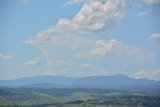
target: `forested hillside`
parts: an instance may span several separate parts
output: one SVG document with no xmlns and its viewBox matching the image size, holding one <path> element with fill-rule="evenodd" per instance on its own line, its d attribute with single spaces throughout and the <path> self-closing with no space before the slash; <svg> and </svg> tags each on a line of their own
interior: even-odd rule
<svg viewBox="0 0 160 107">
<path fill-rule="evenodd" d="M 159 107 L 160 103 L 160 97 L 159 90 L 155 91 L 149 90 L 145 90 L 143 91 L 139 89 L 135 90 L 127 90 L 107 89 L 95 89 L 71 88 L 52 88 L 48 89 L 40 88 L 0 88 L 0 106 L 3 107 L 11 107 L 9 106 L 17 107 L 21 106 L 22 107 L 27 107 L 34 106 L 42 107 L 46 106 L 53 107 L 115 107 L 119 106 L 136 107 Z"/>
</svg>

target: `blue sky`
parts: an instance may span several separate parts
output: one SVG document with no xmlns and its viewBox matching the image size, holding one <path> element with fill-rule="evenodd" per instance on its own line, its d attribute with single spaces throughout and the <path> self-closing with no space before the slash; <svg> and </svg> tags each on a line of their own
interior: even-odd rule
<svg viewBox="0 0 160 107">
<path fill-rule="evenodd" d="M 62 0 L 1 0 L 0 3 L 0 73 L 0 79 L 9 79 L 27 77 L 41 75 L 61 75 L 77 77 L 100 75 L 105 75 L 124 74 L 134 78 L 145 78 L 157 80 L 160 80 L 160 64 L 159 60 L 160 38 L 160 23 L 159 19 L 160 15 L 160 0 L 143 0 L 139 2 L 136 0 Z"/>
</svg>

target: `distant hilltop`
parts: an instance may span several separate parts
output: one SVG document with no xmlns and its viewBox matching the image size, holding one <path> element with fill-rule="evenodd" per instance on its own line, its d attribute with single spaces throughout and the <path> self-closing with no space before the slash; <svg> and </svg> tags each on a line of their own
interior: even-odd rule
<svg viewBox="0 0 160 107">
<path fill-rule="evenodd" d="M 18 79 L 8 80 L 0 80 L 0 87 L 29 87 L 46 88 L 114 88 L 134 87 L 144 87 L 142 86 L 149 87 L 153 87 L 157 88 L 160 87 L 160 81 L 149 80 L 145 78 L 143 79 L 137 79 L 131 78 L 125 75 L 121 74 L 116 74 L 118 75 L 106 76 L 92 76 L 80 78 L 69 77 L 61 76 L 53 76 L 45 75 L 33 77 L 27 77 Z"/>
</svg>

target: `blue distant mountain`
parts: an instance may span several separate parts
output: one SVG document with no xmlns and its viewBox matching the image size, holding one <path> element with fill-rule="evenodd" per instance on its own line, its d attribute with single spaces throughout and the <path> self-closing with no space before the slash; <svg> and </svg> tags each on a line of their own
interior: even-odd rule
<svg viewBox="0 0 160 107">
<path fill-rule="evenodd" d="M 145 78 L 143 79 L 137 79 L 131 78 L 125 75 L 121 74 L 116 74 L 118 75 L 108 76 L 94 76 L 81 78 L 76 80 L 72 85 L 72 86 L 81 87 L 96 87 L 94 88 L 99 87 L 108 87 L 112 86 L 113 87 L 128 86 L 154 86 L 159 85 L 160 87 L 160 82 L 152 80 L 149 80 Z"/>
<path fill-rule="evenodd" d="M 44 85 L 48 84 L 57 86 L 67 86 L 73 83 L 77 78 L 70 77 L 60 76 L 53 76 L 43 75 L 41 76 L 31 77 L 27 77 L 18 79 L 8 80 L 0 80 L 0 86 L 24 86 L 28 85 L 31 86 L 35 86 L 39 84 Z M 36 85 L 33 85 L 34 84 Z"/>
<path fill-rule="evenodd" d="M 159 87 L 160 85 L 160 81 L 157 81 L 145 79 L 137 79 L 131 78 L 125 75 L 119 74 L 115 75 L 109 76 L 94 76 L 79 78 L 68 77 L 62 76 L 51 76 L 43 75 L 45 76 L 28 77 L 19 79 L 7 80 L 0 80 L 0 86 L 3 87 L 11 87 L 15 86 L 20 87 L 30 87 L 47 88 L 51 88 L 55 87 L 60 88 L 68 87 L 73 88 L 77 87 L 86 88 L 100 88 L 117 87 L 126 87 L 133 86 L 131 87 L 138 86 L 145 86 L 150 87 L 154 86 L 155 87 Z"/>
</svg>

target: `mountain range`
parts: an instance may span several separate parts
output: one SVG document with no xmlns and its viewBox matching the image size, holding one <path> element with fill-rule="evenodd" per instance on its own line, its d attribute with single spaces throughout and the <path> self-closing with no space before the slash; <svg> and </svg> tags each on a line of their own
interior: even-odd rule
<svg viewBox="0 0 160 107">
<path fill-rule="evenodd" d="M 147 79 L 146 78 L 142 79 L 137 79 L 131 78 L 125 75 L 121 74 L 116 74 L 118 75 L 106 76 L 92 76 L 80 78 L 69 77 L 61 76 L 53 76 L 45 75 L 33 77 L 27 77 L 18 79 L 8 80 L 0 80 L 0 87 L 28 87 L 45 88 L 67 88 L 65 87 L 74 88 L 105 88 L 122 87 L 137 87 L 137 86 L 141 87 L 145 86 L 146 87 L 160 87 L 160 81 L 156 81 Z"/>
</svg>

